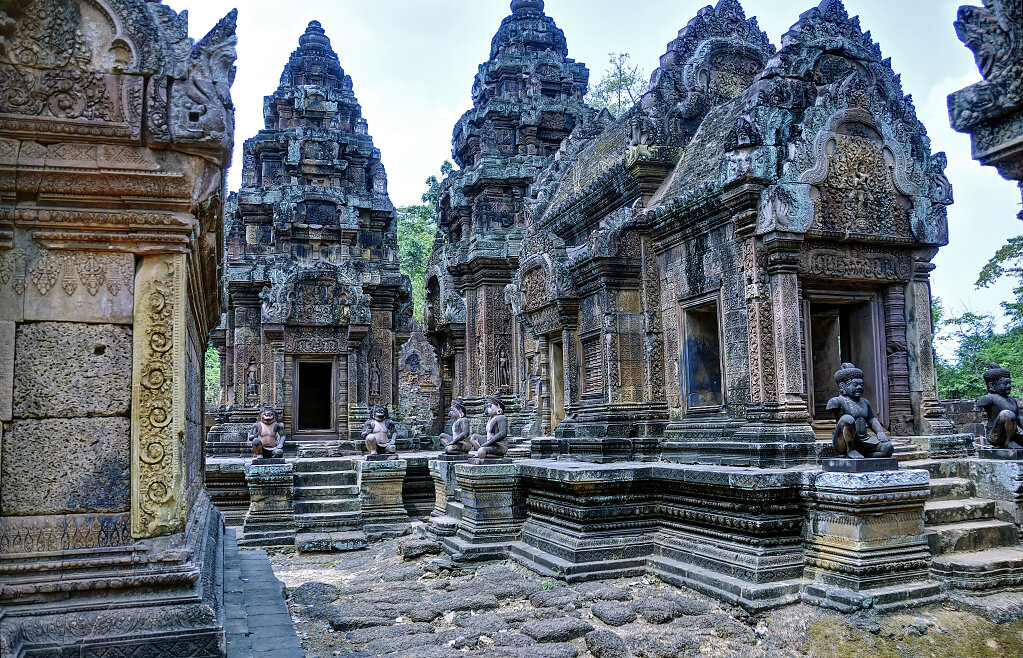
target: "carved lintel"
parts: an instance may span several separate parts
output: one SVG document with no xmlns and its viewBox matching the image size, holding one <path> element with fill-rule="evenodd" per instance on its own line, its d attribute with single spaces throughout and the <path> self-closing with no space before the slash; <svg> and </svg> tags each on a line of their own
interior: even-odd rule
<svg viewBox="0 0 1023 658">
<path fill-rule="evenodd" d="M 186 397 L 185 256 L 178 253 L 144 257 L 135 279 L 135 293 L 131 435 L 131 525 L 133 538 L 162 536 L 183 530 L 186 518 L 184 437 Z"/>
</svg>

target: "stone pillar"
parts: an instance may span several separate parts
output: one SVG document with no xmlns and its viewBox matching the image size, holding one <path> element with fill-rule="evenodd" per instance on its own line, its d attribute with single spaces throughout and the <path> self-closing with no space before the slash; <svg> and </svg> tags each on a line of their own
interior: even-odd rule
<svg viewBox="0 0 1023 658">
<path fill-rule="evenodd" d="M 223 602 L 223 520 L 204 488 L 203 366 L 211 329 L 218 323 L 225 174 L 233 147 L 233 105 L 229 95 L 235 55 L 235 11 L 224 18 L 200 41 L 187 37 L 187 21 L 166 4 L 155 2 L 98 2 L 81 9 L 79 3 L 36 0 L 3 7 L 4 41 L 0 59 L 5 99 L 15 91 L 34 102 L 4 105 L 0 131 L 0 526 L 0 655 L 156 655 L 223 656 L 225 649 Z"/>
<path fill-rule="evenodd" d="M 454 537 L 444 537 L 442 543 L 455 560 L 472 561 L 502 559 L 508 556 L 510 544 L 518 539 L 522 522 L 520 506 L 517 502 L 515 483 L 515 464 L 492 465 L 458 464 L 455 468 L 463 509 L 457 532 Z"/>
<path fill-rule="evenodd" d="M 250 503 L 243 526 L 243 533 L 238 540 L 239 546 L 265 547 L 269 546 L 294 547 L 295 543 L 296 529 L 294 515 L 294 488 L 293 465 L 282 460 L 262 459 L 257 461 L 266 463 L 251 464 L 246 473 L 246 482 L 249 489 Z"/>
<path fill-rule="evenodd" d="M 944 416 L 944 408 L 937 402 L 936 371 L 932 340 L 932 317 L 929 272 L 934 269 L 934 264 L 918 261 L 914 263 L 913 279 L 908 286 L 906 297 L 906 312 L 910 399 L 914 421 L 914 430 L 917 435 L 947 435 L 955 432 L 954 424 Z"/>
<path fill-rule="evenodd" d="M 411 529 L 409 516 L 403 504 L 402 489 L 407 468 L 407 461 L 399 459 L 374 461 L 356 461 L 364 523 L 363 530 L 369 540 L 398 537 L 407 534 Z"/>
<path fill-rule="evenodd" d="M 879 610 L 922 604 L 940 600 L 941 586 L 927 581 L 931 556 L 924 533 L 924 504 L 929 494 L 929 473 L 921 468 L 863 473 L 826 472 L 813 474 L 811 484 L 804 495 L 809 500 L 808 517 L 804 526 L 805 567 L 804 576 L 812 582 L 805 587 L 804 601 L 846 612 L 872 607 Z"/>
</svg>

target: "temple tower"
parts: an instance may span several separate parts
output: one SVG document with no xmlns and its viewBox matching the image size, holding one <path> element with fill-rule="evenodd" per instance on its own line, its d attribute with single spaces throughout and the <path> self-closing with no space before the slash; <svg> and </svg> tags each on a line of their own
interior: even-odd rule
<svg viewBox="0 0 1023 658">
<path fill-rule="evenodd" d="M 515 0 L 493 39 L 489 59 L 480 66 L 472 88 L 473 107 L 460 118 L 453 131 L 453 157 L 459 167 L 442 184 L 439 206 L 441 229 L 427 273 L 427 334 L 439 351 L 444 386 L 440 409 L 442 414 L 452 396 L 464 396 L 470 409 L 481 407 L 483 395 L 497 391 L 518 403 L 511 406 L 535 405 L 533 381 L 542 364 L 546 369 L 550 354 L 526 335 L 511 312 L 504 290 L 513 278 L 525 224 L 524 203 L 528 189 L 559 145 L 591 111 L 583 103 L 589 76 L 586 66 L 569 58 L 565 35 L 545 13 L 543 0 Z"/>
<path fill-rule="evenodd" d="M 319 22 L 311 21 L 283 70 L 278 89 L 264 100 L 265 128 L 244 144 L 242 187 L 229 201 L 226 229 L 228 311 L 215 340 L 224 357 L 221 420 L 252 421 L 258 404 L 270 404 L 280 411 L 293 442 L 357 448 L 346 440 L 359 438 L 359 428 L 373 403 L 397 404 L 396 362 L 398 350 L 408 335 L 412 309 L 407 278 L 400 275 L 397 257 L 396 219 L 379 150 L 375 148 L 352 85 Z"/>
</svg>

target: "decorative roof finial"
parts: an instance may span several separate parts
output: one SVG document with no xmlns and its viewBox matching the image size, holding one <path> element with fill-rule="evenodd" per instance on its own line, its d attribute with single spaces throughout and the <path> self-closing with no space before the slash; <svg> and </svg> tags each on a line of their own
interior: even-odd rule
<svg viewBox="0 0 1023 658">
<path fill-rule="evenodd" d="M 308 25 L 304 34 L 300 36 L 299 41 L 300 47 L 311 43 L 318 44 L 330 47 L 330 40 L 325 36 L 325 31 L 322 27 L 320 22 L 316 20 L 311 20 Z"/>
<path fill-rule="evenodd" d="M 517 13 L 521 11 L 532 10 L 543 12 L 544 8 L 544 0 L 512 0 L 511 5 L 511 9 L 513 13 Z"/>
</svg>

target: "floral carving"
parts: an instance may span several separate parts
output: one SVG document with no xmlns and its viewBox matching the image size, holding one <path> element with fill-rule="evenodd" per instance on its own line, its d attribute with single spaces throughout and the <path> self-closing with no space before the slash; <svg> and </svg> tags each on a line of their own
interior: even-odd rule
<svg viewBox="0 0 1023 658">
<path fill-rule="evenodd" d="M 184 294 L 183 290 L 184 256 L 173 255 L 146 258 L 140 271 L 136 297 L 134 341 L 135 385 L 133 389 L 132 422 L 132 533 L 136 538 L 158 536 L 180 531 L 185 521 L 181 435 L 184 431 L 185 377 L 184 356 Z"/>
<path fill-rule="evenodd" d="M 33 260 L 32 264 L 29 269 L 29 275 L 32 282 L 36 287 L 41 295 L 45 295 L 57 283 L 61 270 L 61 260 L 46 250 L 41 250 L 37 258 Z"/>
</svg>

